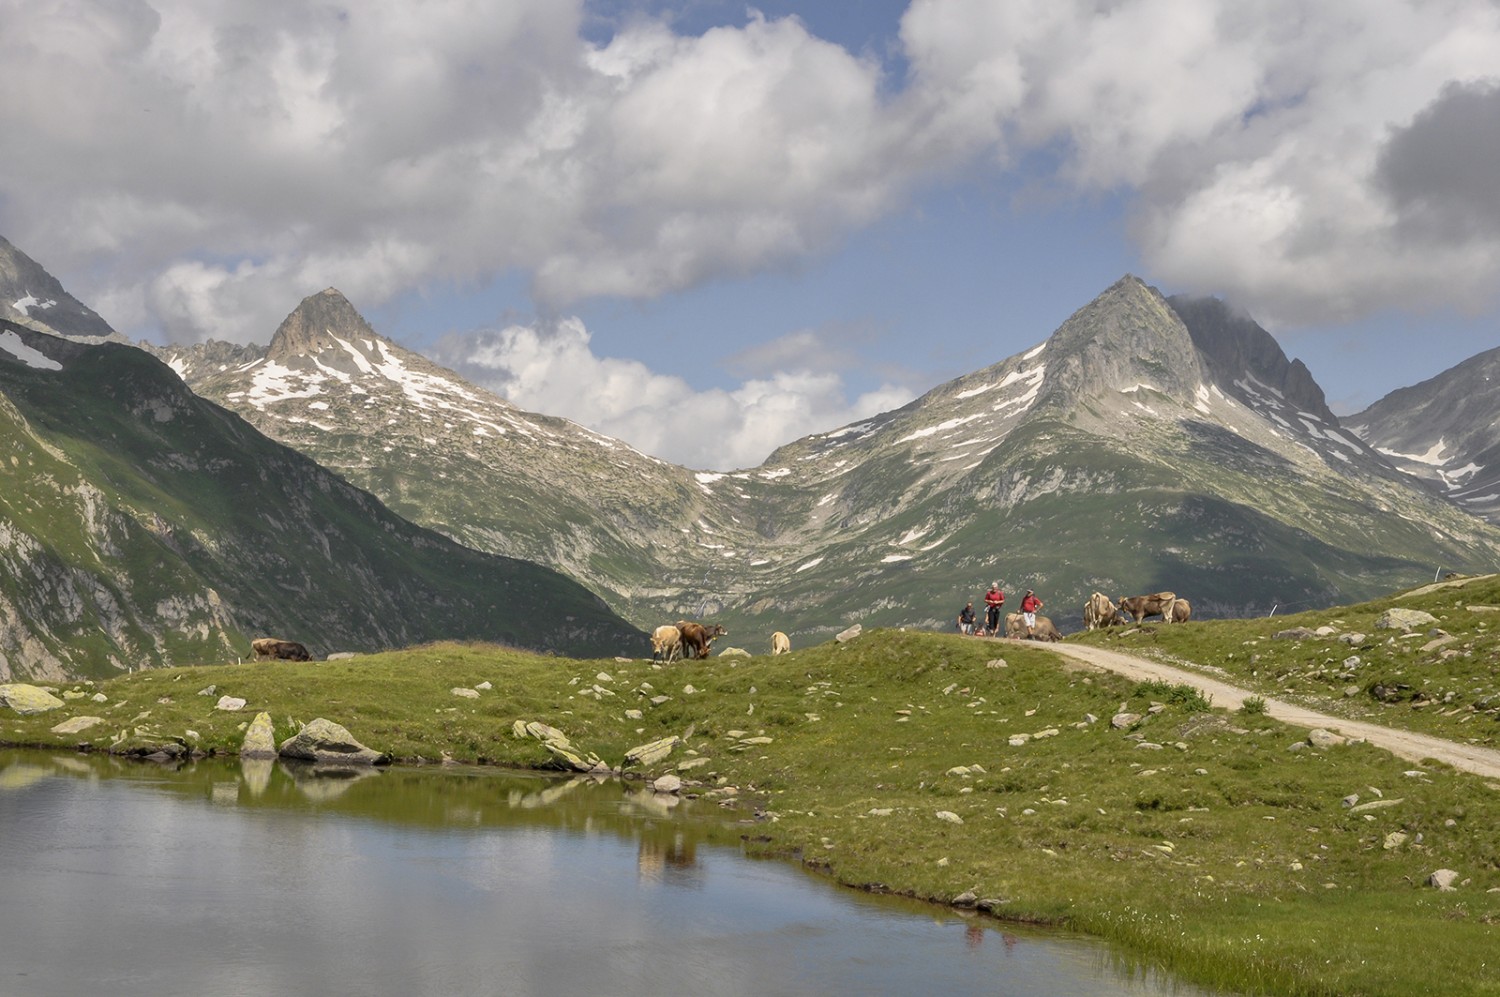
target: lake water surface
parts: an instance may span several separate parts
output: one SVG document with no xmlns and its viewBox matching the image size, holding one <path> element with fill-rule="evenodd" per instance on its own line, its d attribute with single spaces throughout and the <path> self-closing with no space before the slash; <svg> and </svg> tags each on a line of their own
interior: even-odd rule
<svg viewBox="0 0 1500 997">
<path fill-rule="evenodd" d="M 1006 927 L 995 920 L 839 888 L 788 863 L 746 859 L 736 843 L 756 830 L 715 805 L 689 800 L 673 806 L 632 783 L 565 781 L 482 768 L 397 768 L 338 778 L 272 762 L 206 760 L 172 768 L 100 756 L 0 750 L 0 994 L 8 997 L 109 995 L 636 995 L 919 994 L 1087 995 L 1208 994 L 1129 969 L 1096 939 Z"/>
</svg>

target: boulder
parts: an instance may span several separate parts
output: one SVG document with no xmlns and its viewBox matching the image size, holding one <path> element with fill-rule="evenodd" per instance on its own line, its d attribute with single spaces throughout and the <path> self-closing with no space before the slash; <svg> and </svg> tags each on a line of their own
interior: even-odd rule
<svg viewBox="0 0 1500 997">
<path fill-rule="evenodd" d="M 278 754 L 274 736 L 274 728 L 270 714 L 264 711 L 258 713 L 247 728 L 240 751 L 240 757 L 249 759 L 266 758 L 274 758 Z"/>
<path fill-rule="evenodd" d="M 1450 869 L 1439 869 L 1430 874 L 1426 882 L 1427 885 L 1444 892 L 1456 891 L 1456 883 L 1458 879 L 1458 873 Z"/>
<path fill-rule="evenodd" d="M 278 753 L 281 757 L 311 761 L 316 763 L 348 765 L 352 764 L 367 765 L 390 763 L 389 755 L 375 751 L 359 743 L 345 727 L 323 718 L 317 718 L 304 726 L 300 732 L 281 743 Z"/>
<path fill-rule="evenodd" d="M 652 788 L 654 792 L 664 794 L 674 794 L 679 793 L 682 787 L 682 779 L 674 774 L 665 774 L 652 782 Z"/>
<path fill-rule="evenodd" d="M 1122 729 L 1130 727 L 1140 722 L 1142 717 L 1139 713 L 1121 712 L 1113 716 L 1110 722 L 1112 727 L 1118 729 Z"/>
<path fill-rule="evenodd" d="M 628 750 L 625 755 L 624 762 L 626 766 L 649 766 L 668 757 L 675 746 L 682 741 L 678 736 L 672 736 L 637 746 Z"/>
<path fill-rule="evenodd" d="M 35 715 L 65 706 L 64 701 L 42 688 L 23 683 L 0 684 L 0 706 L 5 706 L 22 715 Z"/>
<path fill-rule="evenodd" d="M 1385 611 L 1376 621 L 1374 625 L 1377 629 L 1399 629 L 1408 631 L 1417 627 L 1432 625 L 1438 622 L 1436 617 L 1424 611 L 1400 608 L 1393 608 Z"/>
<path fill-rule="evenodd" d="M 958 815 L 950 811 L 937 811 L 935 815 L 937 818 L 946 822 L 960 825 L 964 823 L 963 819 Z"/>
<path fill-rule="evenodd" d="M 1346 744 L 1347 739 L 1339 735 L 1324 729 L 1319 728 L 1311 731 L 1308 736 L 1308 743 L 1314 747 L 1324 748 Z"/>
<path fill-rule="evenodd" d="M 1296 627 L 1276 632 L 1272 635 L 1274 639 L 1303 640 L 1312 639 L 1318 635 L 1312 630 L 1305 627 Z"/>
<path fill-rule="evenodd" d="M 728 647 L 719 652 L 720 657 L 728 656 L 739 657 L 751 657 L 752 655 L 745 649 L 737 647 Z"/>
<path fill-rule="evenodd" d="M 838 633 L 835 638 L 838 643 L 846 643 L 858 637 L 862 632 L 862 625 L 856 624 Z"/>
<path fill-rule="evenodd" d="M 242 709 L 247 705 L 247 701 L 241 698 L 224 695 L 219 698 L 215 705 L 215 710 L 228 711 L 238 711 Z"/>
<path fill-rule="evenodd" d="M 101 717 L 85 716 L 76 716 L 51 727 L 51 732 L 57 734 L 74 734 L 79 733 L 103 721 Z"/>
</svg>

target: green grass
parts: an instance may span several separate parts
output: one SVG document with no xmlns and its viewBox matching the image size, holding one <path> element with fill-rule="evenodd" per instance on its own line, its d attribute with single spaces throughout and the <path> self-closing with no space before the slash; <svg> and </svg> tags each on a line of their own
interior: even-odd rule
<svg viewBox="0 0 1500 997">
<path fill-rule="evenodd" d="M 1138 684 L 1067 666 L 1051 653 L 1010 642 L 883 630 L 777 657 L 723 658 L 660 667 L 643 660 L 579 660 L 531 655 L 483 645 L 442 644 L 330 663 L 283 663 L 160 670 L 59 691 L 102 692 L 109 701 L 70 700 L 67 709 L 36 717 L 0 716 L 0 740 L 19 744 L 107 746 L 123 730 L 136 745 L 195 734 L 201 748 L 236 751 L 244 724 L 257 710 L 271 713 L 280 739 L 317 715 L 345 724 L 363 743 L 406 760 L 452 758 L 531 768 L 552 764 L 540 743 L 512 736 L 515 720 L 540 720 L 563 730 L 578 749 L 617 764 L 631 746 L 675 733 L 687 739 L 652 775 L 697 757 L 708 761 L 682 772 L 689 792 L 725 799 L 727 820 L 745 820 L 744 846 L 753 853 L 799 861 L 840 883 L 948 903 L 969 890 L 1003 919 L 1062 923 L 1121 943 L 1125 957 L 1235 992 L 1289 994 L 1426 994 L 1439 971 L 1446 993 L 1500 994 L 1493 925 L 1499 913 L 1500 795 L 1477 778 L 1435 764 L 1413 766 L 1364 744 L 1288 751 L 1304 734 L 1262 716 L 1225 713 L 1174 685 Z M 69 738 L 48 733 L 64 713 L 105 716 L 109 723 Z M 1467 880 L 1457 893 L 1440 893 L 1423 885 L 1430 872 L 1446 866 Z M 1342 805 L 1349 794 L 1401 802 L 1362 813 Z M 248 699 L 244 713 L 214 711 L 220 693 Z M 1110 726 L 1122 706 L 1145 717 L 1130 730 Z M 449 690 L 490 685 L 475 701 Z"/>
<path fill-rule="evenodd" d="M 1070 636 L 1068 640 L 1103 646 L 1214 674 L 1266 697 L 1289 701 L 1338 716 L 1494 747 L 1500 746 L 1500 576 L 1483 576 L 1425 592 L 1284 616 L 1104 630 Z M 1427 611 L 1438 620 L 1408 633 L 1374 626 L 1382 613 L 1392 606 Z M 1301 627 L 1316 634 L 1304 639 L 1277 638 L 1275 634 Z"/>
</svg>

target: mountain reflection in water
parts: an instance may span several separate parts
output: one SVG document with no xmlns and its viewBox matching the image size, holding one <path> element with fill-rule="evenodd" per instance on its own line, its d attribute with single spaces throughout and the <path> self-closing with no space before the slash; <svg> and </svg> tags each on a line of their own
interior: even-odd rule
<svg viewBox="0 0 1500 997">
<path fill-rule="evenodd" d="M 749 827 L 715 804 L 655 795 L 637 783 L 579 778 L 563 780 L 482 768 L 329 769 L 267 761 L 202 760 L 168 768 L 106 756 L 0 750 L 0 995 L 66 995 L 351 993 L 416 995 L 563 994 L 659 995 L 989 993 L 1013 995 L 1204 993 L 1131 968 L 1094 939 L 1006 927 L 971 914 L 838 888 L 790 863 L 745 859 L 738 844 Z"/>
</svg>

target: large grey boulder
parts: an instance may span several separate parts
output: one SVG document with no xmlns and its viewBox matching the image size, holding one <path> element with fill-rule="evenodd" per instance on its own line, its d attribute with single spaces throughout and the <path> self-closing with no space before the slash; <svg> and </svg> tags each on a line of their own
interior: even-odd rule
<svg viewBox="0 0 1500 997">
<path fill-rule="evenodd" d="M 1376 621 L 1374 626 L 1378 629 L 1393 629 L 1410 630 L 1418 627 L 1431 625 L 1438 622 L 1436 617 L 1424 611 L 1400 608 L 1387 609 Z"/>
<path fill-rule="evenodd" d="M 390 762 L 389 754 L 377 752 L 359 743 L 345 727 L 323 718 L 318 718 L 305 725 L 299 733 L 287 739 L 280 745 L 279 755 L 284 758 L 298 759 L 324 764 L 357 765 L 385 764 Z"/>
<path fill-rule="evenodd" d="M 66 703 L 43 688 L 23 683 L 0 684 L 0 706 L 5 706 L 22 715 L 34 715 L 63 707 Z"/>
<path fill-rule="evenodd" d="M 836 634 L 835 640 L 840 643 L 846 643 L 858 637 L 862 632 L 862 624 L 856 624 Z"/>
</svg>

